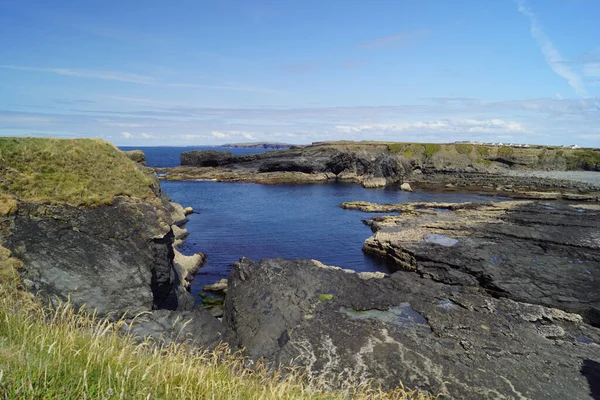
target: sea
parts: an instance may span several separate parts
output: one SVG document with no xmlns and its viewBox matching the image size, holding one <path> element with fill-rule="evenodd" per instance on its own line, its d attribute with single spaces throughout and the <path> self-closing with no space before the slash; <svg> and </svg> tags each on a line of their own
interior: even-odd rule
<svg viewBox="0 0 600 400">
<path fill-rule="evenodd" d="M 399 203 L 416 201 L 437 202 L 487 201 L 493 199 L 470 192 L 457 192 L 421 191 L 410 193 L 391 188 L 366 189 L 355 183 L 322 183 L 265 185 L 249 183 L 200 181 L 161 181 L 161 187 L 172 199 L 185 207 L 190 206 L 195 210 L 185 227 L 190 233 L 180 251 L 186 254 L 201 252 L 207 255 L 207 261 L 191 284 L 191 292 L 199 303 L 204 286 L 228 277 L 233 263 L 244 257 L 257 261 L 264 258 L 315 259 L 325 264 L 360 271 L 374 271 L 391 272 L 385 262 L 362 252 L 363 243 L 373 232 L 362 222 L 378 214 L 342 209 L 339 204 L 348 201 L 367 201 L 379 203 Z M 123 150 L 140 149 L 146 154 L 147 165 L 153 167 L 178 167 L 181 152 L 197 149 L 204 150 L 209 149 L 231 151 L 234 155 L 268 151 L 264 149 L 231 149 L 208 147 L 122 147 Z"/>
</svg>

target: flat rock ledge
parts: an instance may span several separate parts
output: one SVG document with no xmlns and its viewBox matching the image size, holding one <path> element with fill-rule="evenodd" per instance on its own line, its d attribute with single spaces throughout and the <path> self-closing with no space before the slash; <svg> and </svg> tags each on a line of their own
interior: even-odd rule
<svg viewBox="0 0 600 400">
<path fill-rule="evenodd" d="M 554 202 L 510 201 L 511 202 L 443 204 L 439 203 L 412 203 L 393 205 L 380 205 L 361 202 L 345 203 L 341 207 L 375 212 L 399 212 L 397 215 L 377 216 L 366 222 L 376 233 L 366 240 L 363 249 L 367 253 L 386 259 L 397 270 L 414 271 L 420 275 L 445 284 L 478 287 L 495 297 L 504 297 L 519 301 L 556 308 L 581 315 L 585 321 L 595 326 L 600 326 L 600 204 L 570 204 Z"/>
<path fill-rule="evenodd" d="M 312 260 L 262 260 L 259 264 L 243 258 L 235 267 L 229 279 L 223 322 L 233 331 L 250 357 L 307 369 L 310 376 L 341 386 L 344 381 L 363 382 L 371 380 L 387 389 L 403 383 L 408 388 L 426 390 L 446 398 L 475 399 L 591 399 L 600 375 L 600 330 L 585 323 L 580 315 L 538 305 L 515 301 L 504 297 L 496 298 L 474 286 L 450 285 L 423 278 L 412 272 L 400 271 L 388 276 L 384 274 L 366 275 L 321 264 Z"/>
</svg>

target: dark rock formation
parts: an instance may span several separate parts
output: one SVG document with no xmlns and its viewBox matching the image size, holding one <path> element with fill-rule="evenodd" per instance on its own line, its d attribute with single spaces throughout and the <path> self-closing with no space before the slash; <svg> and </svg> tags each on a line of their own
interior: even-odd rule
<svg viewBox="0 0 600 400">
<path fill-rule="evenodd" d="M 88 208 L 43 205 L 24 202 L 19 203 L 19 213 L 14 216 L 12 234 L 4 239 L 5 246 L 24 262 L 22 273 L 23 278 L 33 282 L 35 291 L 49 298 L 57 297 L 63 300 L 69 299 L 76 305 L 84 305 L 90 309 L 97 309 L 100 314 L 129 312 L 133 314 L 161 306 L 173 289 L 174 279 L 171 221 L 167 210 L 141 201 L 124 198 L 116 198 L 113 205 Z"/>
<path fill-rule="evenodd" d="M 592 205 L 573 206 L 557 203 L 527 202 L 502 202 L 479 204 L 418 204 L 384 205 L 380 211 L 401 211 L 399 216 L 376 217 L 368 222 L 376 233 L 365 241 L 363 251 L 385 258 L 399 269 L 415 271 L 420 275 L 446 284 L 482 287 L 493 297 L 505 297 L 534 304 L 538 304 L 580 314 L 590 324 L 600 327 L 600 242 L 597 237 L 600 230 L 600 206 Z M 343 207 L 369 210 L 378 210 L 365 204 L 349 203 Z"/>
<path fill-rule="evenodd" d="M 219 322 L 208 312 L 198 307 L 188 311 L 179 311 L 157 310 L 139 317 L 132 322 L 123 326 L 121 330 L 143 338 L 150 338 L 158 343 L 168 344 L 172 342 L 185 342 L 188 346 L 199 347 L 206 349 L 211 349 L 221 343 L 234 340 L 231 331 L 224 325 Z"/>
<path fill-rule="evenodd" d="M 146 158 L 144 153 L 140 150 L 129 150 L 131 151 L 126 151 L 124 152 L 130 159 L 143 166 L 147 165 L 146 164 Z"/>
<path fill-rule="evenodd" d="M 462 188 L 492 191 L 503 194 L 521 191 L 550 190 L 568 192 L 600 192 L 600 187 L 587 183 L 509 174 L 515 170 L 529 171 L 538 170 L 553 171 L 578 170 L 593 170 L 600 165 L 600 152 L 596 150 L 586 150 L 547 148 L 513 148 L 505 146 L 477 146 L 469 144 L 429 144 L 407 143 L 355 142 L 318 142 L 306 147 L 237 156 L 212 150 L 186 152 L 181 154 L 182 167 L 162 169 L 164 179 L 212 179 L 220 181 L 249 181 L 261 183 L 313 182 L 335 179 L 360 183 L 365 187 L 377 187 L 409 181 L 415 187 L 441 187 L 452 185 Z"/>
<path fill-rule="evenodd" d="M 215 167 L 227 164 L 233 157 L 231 152 L 226 151 L 204 150 L 194 150 L 196 151 L 183 152 L 181 155 L 181 165 L 191 165 L 201 167 Z"/>
<path fill-rule="evenodd" d="M 224 321 L 237 332 L 240 342 L 252 357 L 265 359 L 280 364 L 306 367 L 312 375 L 337 384 L 346 380 L 361 382 L 372 379 L 386 387 L 394 387 L 401 382 L 410 388 L 424 389 L 453 398 L 476 399 L 517 398 L 554 399 L 572 398 L 590 399 L 590 379 L 597 375 L 594 366 L 600 359 L 600 331 L 582 322 L 579 315 L 503 298 L 494 298 L 474 287 L 444 284 L 407 272 L 398 272 L 388 277 L 371 274 L 357 274 L 326 266 L 311 260 L 264 260 L 257 264 L 243 258 L 236 266 L 230 278 L 225 305 Z"/>
</svg>

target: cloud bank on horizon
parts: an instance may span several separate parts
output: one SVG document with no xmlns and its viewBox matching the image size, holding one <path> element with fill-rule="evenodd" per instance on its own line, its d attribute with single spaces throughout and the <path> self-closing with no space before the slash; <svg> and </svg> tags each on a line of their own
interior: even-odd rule
<svg viewBox="0 0 600 400">
<path fill-rule="evenodd" d="M 140 0 L 91 2 L 24 0 L 0 0 L 0 136 L 99 137 L 120 145 L 193 145 L 251 141 L 302 143 L 325 140 L 376 140 L 441 142 L 468 140 L 558 144 L 600 147 L 600 42 L 600 28 L 595 17 L 600 14 L 600 3 L 590 0 L 508 0 L 496 2 L 464 1 L 459 4 L 438 0 L 425 3 L 384 0 L 377 3 L 255 0 L 149 4 Z"/>
</svg>

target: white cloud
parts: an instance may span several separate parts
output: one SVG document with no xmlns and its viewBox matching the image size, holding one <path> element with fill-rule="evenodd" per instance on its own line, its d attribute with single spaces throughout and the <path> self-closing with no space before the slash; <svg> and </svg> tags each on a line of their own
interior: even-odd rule
<svg viewBox="0 0 600 400">
<path fill-rule="evenodd" d="M 447 120 L 391 123 L 367 125 L 339 125 L 335 127 L 336 131 L 344 134 L 377 133 L 431 133 L 435 134 L 448 133 L 484 133 L 495 134 L 518 133 L 527 133 L 529 132 L 521 123 L 513 121 L 506 121 L 499 119 L 484 120 L 468 119 L 459 119 L 457 120 Z"/>
<path fill-rule="evenodd" d="M 154 77 L 115 71 L 111 71 L 84 69 L 60 68 L 33 67 L 9 65 L 0 65 L 0 68 L 24 71 L 52 73 L 59 75 L 86 78 L 117 81 L 146 85 L 166 87 L 198 88 L 262 93 L 279 93 L 277 90 L 228 82 L 227 84 L 220 85 L 189 83 L 177 83 L 161 82 Z"/>
<path fill-rule="evenodd" d="M 243 133 L 242 136 L 247 139 L 253 140 L 257 138 L 256 137 L 252 135 L 254 134 L 248 133 Z"/>
<path fill-rule="evenodd" d="M 133 123 L 105 123 L 105 125 L 110 126 L 118 127 L 123 128 L 132 128 L 141 127 L 145 126 L 143 124 Z"/>
<path fill-rule="evenodd" d="M 156 138 L 155 136 L 144 132 L 142 132 L 141 134 L 140 132 L 140 137 L 144 139 L 151 139 Z"/>
<path fill-rule="evenodd" d="M 121 136 L 126 139 L 129 139 L 133 137 L 133 135 L 129 132 L 121 132 Z"/>
<path fill-rule="evenodd" d="M 228 138 L 229 136 L 229 135 L 222 132 L 217 131 L 213 131 L 215 132 L 212 132 L 212 136 L 218 138 Z"/>
<path fill-rule="evenodd" d="M 539 22 L 536 16 L 526 5 L 526 0 L 517 0 L 518 10 L 529 19 L 531 30 L 531 34 L 537 43 L 545 57 L 548 64 L 555 73 L 567 80 L 570 86 L 580 95 L 585 97 L 587 94 L 582 81 L 578 74 L 573 71 L 566 63 L 562 55 L 546 35 Z"/>
</svg>

